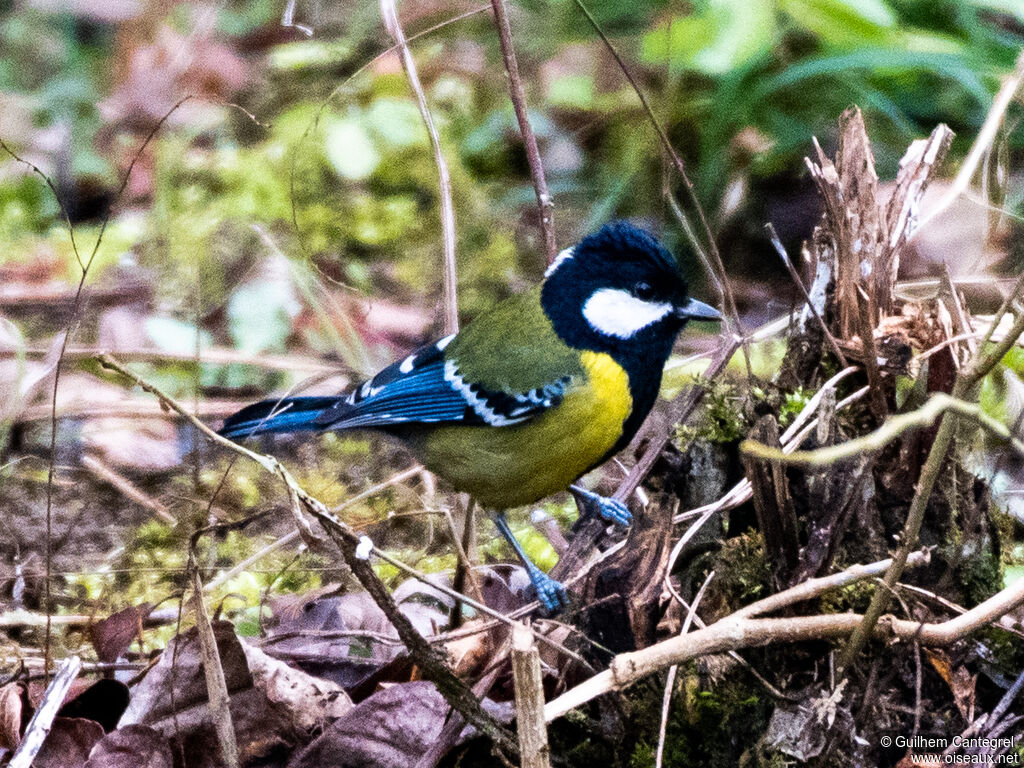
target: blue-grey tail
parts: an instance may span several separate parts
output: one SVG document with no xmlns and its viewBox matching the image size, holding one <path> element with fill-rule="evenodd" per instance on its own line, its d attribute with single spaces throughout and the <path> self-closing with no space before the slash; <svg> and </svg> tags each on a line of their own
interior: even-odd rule
<svg viewBox="0 0 1024 768">
<path fill-rule="evenodd" d="M 278 399 L 268 399 L 246 407 L 228 418 L 219 431 L 220 435 L 233 439 L 268 433 L 277 433 L 323 429 L 324 425 L 316 423 L 317 418 L 327 409 L 338 404 L 344 398 L 336 397 L 293 397 Z"/>
</svg>

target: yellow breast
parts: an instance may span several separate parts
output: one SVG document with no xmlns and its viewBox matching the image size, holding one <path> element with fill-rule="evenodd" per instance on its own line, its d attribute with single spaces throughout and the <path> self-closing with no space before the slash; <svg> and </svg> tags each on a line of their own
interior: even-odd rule
<svg viewBox="0 0 1024 768">
<path fill-rule="evenodd" d="M 487 508 L 501 509 L 528 504 L 562 490 L 602 460 L 622 435 L 623 423 L 631 412 L 632 403 L 627 372 L 607 354 L 584 351 L 580 356 L 586 379 L 569 389 L 561 403 L 536 419 L 508 427 L 466 426 L 439 427 L 420 444 L 411 446 L 430 469 L 453 484 L 458 489 L 469 493 Z"/>
</svg>

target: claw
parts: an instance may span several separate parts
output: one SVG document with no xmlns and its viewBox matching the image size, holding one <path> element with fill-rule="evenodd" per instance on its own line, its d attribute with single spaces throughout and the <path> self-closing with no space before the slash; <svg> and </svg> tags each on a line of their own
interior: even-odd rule
<svg viewBox="0 0 1024 768">
<path fill-rule="evenodd" d="M 604 520 L 626 527 L 632 522 L 632 516 L 626 504 L 616 499 L 598 496 L 598 510 Z"/>
<path fill-rule="evenodd" d="M 560 613 L 568 607 L 568 596 L 564 585 L 553 579 L 543 572 L 536 568 L 531 568 L 529 572 L 531 582 L 537 594 L 537 598 L 541 603 L 548 615 L 552 615 Z"/>
<path fill-rule="evenodd" d="M 632 523 L 632 516 L 626 504 L 619 500 L 609 497 L 605 497 L 575 485 L 570 487 L 571 491 L 585 500 L 589 509 L 594 510 L 606 521 L 625 527 Z"/>
</svg>

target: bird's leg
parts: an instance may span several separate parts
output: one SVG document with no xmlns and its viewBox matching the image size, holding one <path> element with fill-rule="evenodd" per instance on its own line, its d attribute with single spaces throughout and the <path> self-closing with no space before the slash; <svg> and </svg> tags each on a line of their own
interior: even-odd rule
<svg viewBox="0 0 1024 768">
<path fill-rule="evenodd" d="M 568 599 L 565 587 L 559 582 L 551 578 L 537 567 L 529 558 L 513 534 L 503 512 L 493 514 L 494 522 L 498 530 L 514 550 L 518 558 L 527 572 L 539 600 L 549 614 L 555 614 L 560 612 L 568 606 Z"/>
<path fill-rule="evenodd" d="M 610 497 L 605 497 L 585 489 L 578 485 L 572 485 L 568 488 L 573 494 L 582 499 L 585 510 L 589 513 L 596 512 L 606 521 L 627 527 L 632 521 L 632 515 L 624 502 Z"/>
</svg>

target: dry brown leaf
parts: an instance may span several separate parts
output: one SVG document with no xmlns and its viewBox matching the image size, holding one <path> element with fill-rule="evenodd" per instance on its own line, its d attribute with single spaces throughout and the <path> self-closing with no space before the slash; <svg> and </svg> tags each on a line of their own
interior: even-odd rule
<svg viewBox="0 0 1024 768">
<path fill-rule="evenodd" d="M 79 768 L 85 763 L 92 748 L 105 735 L 102 726 L 95 721 L 83 718 L 56 717 L 42 747 L 33 762 L 34 768 Z"/>
<path fill-rule="evenodd" d="M 31 709 L 28 699 L 26 686 L 20 682 L 12 682 L 0 688 L 0 747 L 13 752 L 20 745 L 22 733 Z"/>
<path fill-rule="evenodd" d="M 94 746 L 83 768 L 173 768 L 173 759 L 168 739 L 153 728 L 141 725 L 131 725 L 108 734 Z"/>
<path fill-rule="evenodd" d="M 287 712 L 296 730 L 312 731 L 321 729 L 330 722 L 348 713 L 354 706 L 347 693 L 338 685 L 328 680 L 317 678 L 272 657 L 257 648 L 242 644 L 255 687 L 263 692 L 271 703 Z"/>
<path fill-rule="evenodd" d="M 130 646 L 142 630 L 142 622 L 152 610 L 151 603 L 144 603 L 138 606 L 131 606 L 96 622 L 88 628 L 89 638 L 101 662 L 111 663 L 117 660 Z"/>
<path fill-rule="evenodd" d="M 932 666 L 951 690 L 957 707 L 965 721 L 969 723 L 973 721 L 975 704 L 975 691 L 977 679 L 977 674 L 972 675 L 962 664 L 954 668 L 947 654 L 940 649 L 931 649 L 925 648 L 925 654 Z"/>
<path fill-rule="evenodd" d="M 335 722 L 320 736 L 292 759 L 287 768 L 406 768 L 414 764 L 439 735 L 449 708 L 433 683 L 421 681 L 389 686 L 356 706 L 349 714 Z"/>
</svg>

